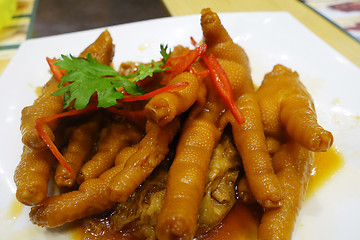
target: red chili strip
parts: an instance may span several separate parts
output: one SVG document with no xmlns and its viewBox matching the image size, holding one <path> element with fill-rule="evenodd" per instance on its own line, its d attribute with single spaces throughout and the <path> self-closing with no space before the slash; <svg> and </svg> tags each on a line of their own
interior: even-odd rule
<svg viewBox="0 0 360 240">
<path fill-rule="evenodd" d="M 124 109 L 117 109 L 116 107 L 112 106 L 107 108 L 106 109 L 106 110 L 112 113 L 127 116 L 137 118 L 143 118 L 145 117 L 145 113 L 144 109 L 140 110 L 133 111 Z"/>
<path fill-rule="evenodd" d="M 53 74 L 58 81 L 61 81 L 61 77 L 65 75 L 66 75 L 66 70 L 62 69 L 61 70 L 59 66 L 54 65 L 54 61 L 55 63 L 58 59 L 55 58 L 51 59 L 48 57 L 46 57 L 46 59 L 51 70 Z"/>
<path fill-rule="evenodd" d="M 84 109 L 65 112 L 51 116 L 40 118 L 36 120 L 35 127 L 40 136 L 54 155 L 57 159 L 65 168 L 69 173 L 73 173 L 71 168 L 67 163 L 65 159 L 61 153 L 59 151 L 49 136 L 44 130 L 43 128 L 43 124 L 47 123 L 59 118 L 68 116 L 72 116 L 90 112 L 95 111 L 98 109 L 96 105 L 90 105 Z"/>
<path fill-rule="evenodd" d="M 155 96 L 158 94 L 165 92 L 172 91 L 179 91 L 183 89 L 189 85 L 189 83 L 187 82 L 181 82 L 179 83 L 178 83 L 166 86 L 153 91 L 143 95 L 139 96 L 135 96 L 123 97 L 125 98 L 118 100 L 121 102 L 131 102 L 135 101 L 146 100 Z"/>
<path fill-rule="evenodd" d="M 138 86 L 143 87 L 153 82 L 153 80 L 157 77 L 154 75 L 151 77 L 149 77 L 149 76 L 144 79 L 137 82 L 136 83 Z"/>
<path fill-rule="evenodd" d="M 224 102 L 227 106 L 233 115 L 238 124 L 241 124 L 245 122 L 245 119 L 236 104 L 233 98 L 233 93 L 230 82 L 225 72 L 219 63 L 214 55 L 209 55 L 211 56 L 207 57 L 204 55 L 202 57 L 210 72 L 211 77 L 216 88 Z"/>
<path fill-rule="evenodd" d="M 166 85 L 167 84 L 175 77 L 186 70 L 198 57 L 204 54 L 208 46 L 204 43 L 198 47 L 193 50 L 189 50 L 186 54 L 182 56 L 178 62 L 169 69 L 169 74 L 165 77 L 164 78 L 161 83 Z"/>
<path fill-rule="evenodd" d="M 204 71 L 200 72 L 196 72 L 195 68 L 191 66 L 189 68 L 192 73 L 198 77 L 204 77 L 208 75 L 209 75 L 209 71 L 208 69 Z"/>
<path fill-rule="evenodd" d="M 169 57 L 164 65 L 164 68 L 170 68 L 172 66 L 171 62 L 179 60 L 184 56 L 178 56 L 176 57 Z M 171 69 L 167 69 L 166 72 L 171 72 Z M 187 50 L 185 54 L 187 54 L 188 51 Z"/>
<path fill-rule="evenodd" d="M 197 42 L 196 41 L 192 36 L 190 38 L 191 44 L 195 47 L 199 46 L 199 43 Z"/>
</svg>

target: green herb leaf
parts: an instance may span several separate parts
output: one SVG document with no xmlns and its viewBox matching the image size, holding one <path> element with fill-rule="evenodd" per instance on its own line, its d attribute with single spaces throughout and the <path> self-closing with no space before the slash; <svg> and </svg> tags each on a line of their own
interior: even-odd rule
<svg viewBox="0 0 360 240">
<path fill-rule="evenodd" d="M 171 52 L 170 48 L 168 53 L 168 45 L 165 45 L 165 46 L 162 44 L 160 44 L 160 53 L 162 56 L 162 61 L 163 65 L 165 64 L 170 56 Z"/>
<path fill-rule="evenodd" d="M 148 77 L 152 77 L 153 75 L 153 73 L 160 72 L 161 72 L 167 69 L 162 68 L 163 64 L 162 62 L 158 62 L 152 61 L 152 63 L 148 64 L 145 65 L 141 63 L 138 68 L 137 75 L 132 78 L 133 83 L 134 82 L 137 82 Z"/>
<path fill-rule="evenodd" d="M 98 93 L 98 107 L 107 107 L 117 104 L 116 99 L 122 99 L 124 94 L 118 91 L 114 88 L 122 86 L 128 92 L 132 94 L 138 94 L 144 91 L 126 78 L 122 77 L 113 69 L 109 66 L 100 63 L 89 54 L 86 59 L 77 58 L 70 55 L 70 57 L 62 55 L 62 59 L 54 63 L 54 64 L 62 69 L 66 69 L 67 74 L 63 76 L 61 82 L 59 83 L 59 87 L 64 86 L 51 95 L 56 96 L 67 93 L 69 95 L 64 100 L 64 108 L 68 107 L 71 102 L 75 100 L 74 105 L 76 109 L 82 109 L 86 107 L 89 102 L 91 97 L 94 93 Z M 66 82 L 71 84 L 63 86 Z"/>
<path fill-rule="evenodd" d="M 71 102 L 75 100 L 74 105 L 75 109 L 82 109 L 87 106 L 92 96 L 96 93 L 98 100 L 98 107 L 106 108 L 117 104 L 117 100 L 124 98 L 124 93 L 117 91 L 116 88 L 123 87 L 126 92 L 132 95 L 142 95 L 146 93 L 142 88 L 136 85 L 137 82 L 151 76 L 155 73 L 164 71 L 168 68 L 163 68 L 164 63 L 167 61 L 170 53 L 167 53 L 167 46 L 160 45 L 161 50 L 160 51 L 163 58 L 161 62 L 157 62 L 153 61 L 149 64 L 141 64 L 136 72 L 127 76 L 121 76 L 119 73 L 109 66 L 100 63 L 89 54 L 87 55 L 86 59 L 73 57 L 72 55 L 68 56 L 62 55 L 62 59 L 55 62 L 54 65 L 66 70 L 66 75 L 62 76 L 59 86 L 59 90 L 53 93 L 52 96 L 58 96 L 64 94 L 64 108 L 68 107 Z"/>
</svg>

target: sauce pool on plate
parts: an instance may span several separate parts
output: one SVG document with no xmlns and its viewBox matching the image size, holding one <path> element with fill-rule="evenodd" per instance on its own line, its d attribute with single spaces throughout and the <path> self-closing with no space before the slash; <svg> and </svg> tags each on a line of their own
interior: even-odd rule
<svg viewBox="0 0 360 240">
<path fill-rule="evenodd" d="M 234 206 L 222 222 L 216 227 L 207 233 L 196 238 L 198 240 L 257 240 L 257 229 L 261 219 L 262 213 L 262 209 L 260 205 L 245 205 L 238 201 L 237 201 Z M 306 199 L 310 198 L 320 187 L 324 184 L 344 165 L 344 161 L 340 152 L 336 148 L 332 147 L 327 152 L 321 153 L 315 153 L 315 159 L 311 170 L 311 174 Z M 84 237 L 85 228 L 79 226 L 73 229 L 72 229 L 70 234 L 73 240 L 88 239 L 95 238 L 94 234 L 87 232 Z M 112 237 L 115 239 L 132 239 L 130 235 L 122 233 L 114 234 L 102 232 L 103 236 Z"/>
</svg>

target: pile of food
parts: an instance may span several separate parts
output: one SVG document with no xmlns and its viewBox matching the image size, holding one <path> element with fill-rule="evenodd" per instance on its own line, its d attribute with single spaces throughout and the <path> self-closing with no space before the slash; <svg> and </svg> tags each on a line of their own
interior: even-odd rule
<svg viewBox="0 0 360 240">
<path fill-rule="evenodd" d="M 111 67 L 114 46 L 109 31 L 104 31 L 95 42 L 85 49 L 78 57 L 64 56 L 60 59 L 47 59 L 54 75 L 44 86 L 41 94 L 32 105 L 23 109 L 21 123 L 24 147 L 14 178 L 17 186 L 17 198 L 21 203 L 31 206 L 30 218 L 33 223 L 43 227 L 53 228 L 81 219 L 90 236 L 122 235 L 134 239 L 191 239 L 202 236 L 218 225 L 225 217 L 237 201 L 261 206 L 262 212 L 257 234 L 257 239 L 291 239 L 295 221 L 305 195 L 309 178 L 314 152 L 327 151 L 333 143 L 333 135 L 318 125 L 314 105 L 311 97 L 300 81 L 297 73 L 281 65 L 276 65 L 270 73 L 266 74 L 260 87 L 256 89 L 252 81 L 248 58 L 244 50 L 233 42 L 217 15 L 208 8 L 201 11 L 202 43 L 193 42 L 193 48 L 178 46 L 171 51 L 164 44 L 159 48 L 163 59 L 145 64 L 129 62 L 122 63 L 118 71 Z M 61 194 L 48 196 L 48 182 L 53 171 L 55 184 L 61 189 Z"/>
</svg>

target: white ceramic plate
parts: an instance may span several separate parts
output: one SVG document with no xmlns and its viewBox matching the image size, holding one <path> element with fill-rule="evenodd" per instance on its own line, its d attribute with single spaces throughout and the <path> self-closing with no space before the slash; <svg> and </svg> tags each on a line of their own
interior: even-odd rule
<svg viewBox="0 0 360 240">
<path fill-rule="evenodd" d="M 330 240 L 347 239 L 360 239 L 357 216 L 360 216 L 360 149 L 358 145 L 360 141 L 360 95 L 357 91 L 360 87 L 360 69 L 354 65 L 321 40 L 286 12 L 259 12 L 257 13 L 232 13 L 220 14 L 223 23 L 234 40 L 244 48 L 249 55 L 254 82 L 259 85 L 265 73 L 269 72 L 275 64 L 280 63 L 297 71 L 315 100 L 320 122 L 326 128 L 332 131 L 335 137 L 335 145 L 341 152 L 346 162 L 344 167 L 322 188 L 311 199 L 306 202 L 298 218 L 293 239 L 326 239 Z M 79 54 L 82 50 L 96 39 L 103 29 L 87 31 L 29 40 L 22 44 L 0 79 L 0 127 L 1 131 L 0 146 L 0 227 L 1 239 L 68 239 L 61 230 L 45 230 L 32 225 L 27 217 L 30 208 L 24 208 L 21 214 L 15 216 L 11 209 L 15 201 L 15 186 L 13 180 L 14 170 L 19 161 L 22 148 L 19 126 L 21 108 L 31 104 L 36 97 L 35 88 L 44 84 L 50 77 L 45 57 L 58 57 L 62 54 Z M 168 43 L 171 47 L 179 44 L 190 46 L 190 35 L 197 40 L 201 40 L 200 16 L 174 17 L 108 27 L 116 45 L 114 62 L 116 67 L 123 61 L 147 61 L 160 58 L 159 51 L 159 43 Z"/>
</svg>

